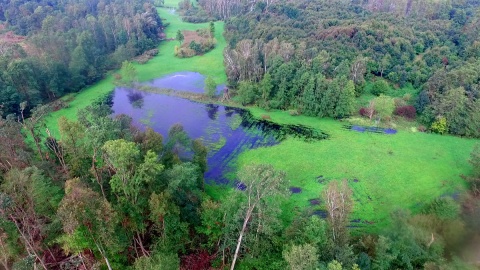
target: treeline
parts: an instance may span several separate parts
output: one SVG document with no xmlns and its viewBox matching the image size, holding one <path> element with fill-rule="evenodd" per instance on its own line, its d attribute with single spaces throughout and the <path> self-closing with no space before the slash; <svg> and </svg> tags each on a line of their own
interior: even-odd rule
<svg viewBox="0 0 480 270">
<path fill-rule="evenodd" d="M 0 38 L 0 47 L 2 51 L 0 58 L 0 103 L 4 112 L 11 113 L 19 113 L 19 102 L 27 101 L 30 108 L 56 99 L 67 93 L 74 92 L 101 79 L 109 69 L 118 67 L 122 62 L 157 46 L 162 37 L 163 25 L 153 4 L 149 1 L 120 1 L 116 0 L 96 1 L 34 1 L 23 0 L 19 1 L 3 1 L 0 10 L 0 20 L 6 28 L 3 32 L 12 30 L 18 35 L 27 36 L 26 40 L 20 43 Z"/>
<path fill-rule="evenodd" d="M 272 87 L 266 95 L 252 94 L 247 99 L 241 98 L 243 103 L 255 103 L 266 108 L 292 109 L 309 115 L 330 116 L 348 115 L 354 113 L 340 114 L 335 112 L 335 105 L 329 105 L 327 111 L 306 106 L 304 100 L 314 96 L 316 107 L 326 107 L 322 104 L 339 103 L 338 98 L 331 102 L 323 92 L 330 87 L 331 83 L 345 78 L 354 82 L 356 96 L 362 95 L 365 91 L 365 85 L 379 79 L 385 80 L 392 88 L 411 87 L 420 90 L 413 95 L 405 98 L 410 106 L 414 105 L 424 125 L 431 127 L 438 119 L 446 118 L 446 132 L 463 136 L 480 137 L 480 132 L 478 124 L 480 109 L 478 101 L 480 78 L 477 71 L 480 48 L 477 32 L 480 18 L 475 9 L 479 3 L 471 2 L 450 4 L 446 1 L 427 2 L 423 1 L 408 1 L 411 11 L 400 16 L 397 12 L 402 3 L 397 1 L 369 1 L 365 3 L 334 1 L 269 2 L 258 2 L 250 11 L 227 20 L 225 36 L 229 44 L 224 56 L 229 83 L 234 87 L 239 87 L 244 82 L 258 84 L 268 73 L 272 79 Z M 447 101 L 446 92 L 463 86 L 461 98 L 466 106 L 459 108 L 455 113 L 442 110 Z M 307 76 L 315 79 L 314 95 L 310 93 Z M 372 7 L 389 2 L 391 9 Z M 344 96 L 339 90 L 334 95 Z"/>
<path fill-rule="evenodd" d="M 475 269 L 458 258 L 478 227 L 480 216 L 478 205 L 480 147 L 475 147 L 471 160 L 474 171 L 468 178 L 472 188 L 471 194 L 465 195 L 463 209 L 451 197 L 442 197 L 424 204 L 420 213 L 414 215 L 401 211 L 394 211 L 392 215 L 392 227 L 383 229 L 379 234 L 350 235 L 351 226 L 366 225 L 350 218 L 354 203 L 352 193 L 346 181 L 330 181 L 319 197 L 325 202 L 326 218 L 320 218 L 307 209 L 286 214 L 290 194 L 288 181 L 284 172 L 276 170 L 271 165 L 250 165 L 240 168 L 237 174 L 237 187 L 222 191 L 223 196 L 214 200 L 205 193 L 203 174 L 207 168 L 207 151 L 200 140 L 191 140 L 180 125 L 171 126 L 167 140 L 151 129 L 141 131 L 132 126 L 131 118 L 124 115 L 112 117 L 108 105 L 95 104 L 79 112 L 79 121 L 59 119 L 60 137 L 39 138 L 38 133 L 49 107 L 40 107 L 33 110 L 32 117 L 19 122 L 15 117 L 0 118 L 0 234 L 0 263 L 4 269 L 133 269 L 138 270 L 169 269 L 285 269 L 300 270 L 329 269 Z M 34 136 L 38 148 L 34 150 L 26 146 L 22 129 Z"/>
</svg>

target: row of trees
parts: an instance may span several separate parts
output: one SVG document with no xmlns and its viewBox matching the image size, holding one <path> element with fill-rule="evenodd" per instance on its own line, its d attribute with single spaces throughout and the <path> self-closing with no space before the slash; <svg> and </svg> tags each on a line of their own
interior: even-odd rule
<svg viewBox="0 0 480 270">
<path fill-rule="evenodd" d="M 460 220 L 460 207 L 452 199 L 443 197 L 425 205 L 421 213 L 413 216 L 405 212 L 394 212 L 392 226 L 378 235 L 359 235 L 352 237 L 349 232 L 353 202 L 352 193 L 347 181 L 330 181 L 320 195 L 328 214 L 326 219 L 321 219 L 306 209 L 291 215 L 292 219 L 285 219 L 285 206 L 289 200 L 288 181 L 284 172 L 276 170 L 271 165 L 246 165 L 237 172 L 238 187 L 226 191 L 220 200 L 211 199 L 204 191 L 203 173 L 207 168 L 206 158 L 207 152 L 200 140 L 191 140 L 179 124 L 171 128 L 166 141 L 153 130 L 140 131 L 131 125 L 131 119 L 126 116 L 111 117 L 109 108 L 104 105 L 94 105 L 79 112 L 78 122 L 59 118 L 60 135 L 41 138 L 38 129 L 28 127 L 42 127 L 42 113 L 49 110 L 44 107 L 34 110 L 34 118 L 22 121 L 10 116 L 0 120 L 0 239 L 0 262 L 5 269 L 55 269 L 94 269 L 104 267 L 110 269 L 204 269 L 216 268 L 245 269 L 411 269 L 423 267 L 453 269 L 470 269 L 468 265 L 458 260 L 445 261 L 444 256 L 457 254 L 469 232 L 478 223 L 476 206 L 465 208 L 468 220 Z M 31 131 L 39 148 L 32 150 L 24 144 L 21 127 Z M 471 178 L 472 190 L 478 190 L 477 171 Z M 478 148 L 472 155 L 472 165 L 478 164 Z M 476 201 L 473 195 L 469 202 Z"/>
<path fill-rule="evenodd" d="M 28 36 L 22 44 L 2 40 L 0 46 L 2 50 L 0 57 L 0 103 L 6 113 L 19 113 L 18 103 L 26 100 L 32 107 L 58 98 L 67 93 L 77 91 L 103 77 L 107 70 L 119 67 L 122 62 L 155 47 L 162 38 L 163 25 L 154 6 L 148 1 L 30 1 L 6 1 L 0 10 L 0 18 L 4 18 L 5 31 L 12 30 L 19 34 Z"/>
<path fill-rule="evenodd" d="M 452 4 L 448 1 L 431 2 L 425 1 L 403 1 L 394 4 L 390 1 L 338 1 L 282 3 L 271 3 L 268 7 L 260 2 L 249 12 L 227 19 L 225 37 L 230 44 L 224 54 L 224 58 L 229 84 L 238 89 L 243 103 L 256 103 L 267 108 L 266 99 L 271 108 L 291 109 L 311 115 L 328 116 L 348 115 L 352 113 L 336 113 L 334 107 L 328 112 L 309 109 L 300 100 L 306 96 L 315 97 L 314 104 L 321 108 L 330 103 L 329 95 L 311 94 L 308 90 L 313 84 L 307 77 L 316 76 L 317 85 L 330 84 L 343 77 L 354 82 L 356 96 L 362 95 L 365 84 L 374 81 L 388 83 L 397 88 L 411 86 L 420 90 L 411 97 L 408 105 L 415 105 L 417 113 L 423 114 L 420 120 L 429 127 L 439 119 L 446 119 L 447 132 L 458 135 L 474 137 L 480 136 L 480 131 L 477 124 L 480 111 L 477 100 L 479 95 L 478 88 L 478 36 L 471 31 L 478 30 L 479 15 L 475 12 L 476 4 L 470 1 Z M 272 77 L 271 96 L 264 96 L 245 90 L 249 84 L 257 84 L 260 89 L 263 78 L 268 76 Z M 350 100 L 350 89 L 338 89 L 334 95 L 342 96 L 346 94 L 345 100 Z M 450 101 L 460 105 L 453 111 L 445 111 Z M 452 101 L 455 95 L 446 95 L 449 91 L 459 93 L 459 86 L 465 90 Z M 371 92 L 377 95 L 384 93 L 379 87 L 379 92 Z M 327 83 L 318 83 L 322 76 Z M 277 78 L 285 78 L 284 83 Z M 347 83 L 340 83 L 344 88 Z"/>
</svg>

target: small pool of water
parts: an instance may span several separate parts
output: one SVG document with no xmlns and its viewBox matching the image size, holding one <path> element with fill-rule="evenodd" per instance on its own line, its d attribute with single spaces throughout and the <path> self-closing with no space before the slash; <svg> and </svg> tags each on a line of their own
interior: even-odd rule
<svg viewBox="0 0 480 270">
<path fill-rule="evenodd" d="M 204 89 L 205 85 L 204 83 L 206 78 L 205 76 L 197 72 L 184 71 L 182 72 L 172 73 L 172 74 L 159 78 L 147 82 L 144 84 L 151 86 L 159 88 L 171 89 L 181 91 L 185 91 L 197 93 L 205 93 Z M 221 93 L 221 92 L 225 87 L 224 83 L 217 86 L 217 94 Z"/>
</svg>

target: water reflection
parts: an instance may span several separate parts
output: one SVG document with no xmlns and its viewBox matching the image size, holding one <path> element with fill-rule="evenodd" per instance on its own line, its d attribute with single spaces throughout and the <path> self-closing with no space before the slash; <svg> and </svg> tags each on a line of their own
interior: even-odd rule
<svg viewBox="0 0 480 270">
<path fill-rule="evenodd" d="M 115 114 L 125 114 L 131 116 L 135 125 L 142 129 L 149 126 L 163 135 L 166 142 L 169 136 L 168 131 L 175 124 L 180 123 L 189 137 L 193 139 L 200 138 L 209 150 L 207 159 L 208 165 L 208 170 L 205 175 L 207 181 L 214 181 L 218 183 L 227 183 L 226 175 L 233 170 L 232 165 L 240 153 L 248 149 L 270 146 L 277 144 L 288 136 L 292 136 L 310 140 L 325 139 L 327 135 L 319 131 L 302 126 L 290 125 L 280 125 L 269 121 L 256 119 L 246 110 L 218 105 L 204 104 L 176 97 L 138 91 L 132 89 L 116 88 L 112 97 L 112 108 Z M 142 100 L 141 106 L 133 105 Z"/>
</svg>

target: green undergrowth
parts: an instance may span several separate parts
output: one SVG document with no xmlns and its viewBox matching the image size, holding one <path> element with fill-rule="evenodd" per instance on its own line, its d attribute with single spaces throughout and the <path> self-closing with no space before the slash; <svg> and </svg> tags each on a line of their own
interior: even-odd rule
<svg viewBox="0 0 480 270">
<path fill-rule="evenodd" d="M 160 53 L 144 65 L 134 64 L 137 71 L 139 81 L 146 81 L 172 73 L 183 71 L 187 71 L 198 72 L 206 76 L 211 76 L 218 85 L 226 82 L 226 77 L 223 62 L 223 51 L 226 45 L 225 39 L 222 34 L 224 30 L 224 23 L 220 21 L 215 22 L 215 38 L 217 41 L 216 47 L 211 51 L 201 56 L 197 56 L 190 58 L 180 59 L 174 56 L 174 47 L 179 44 L 177 40 L 162 41 L 158 48 Z M 63 99 L 68 101 L 68 107 L 52 113 L 46 119 L 46 124 L 53 135 L 58 137 L 58 120 L 62 115 L 70 119 L 76 119 L 78 110 L 82 109 L 96 101 L 103 98 L 114 89 L 113 76 L 110 74 L 104 79 L 94 85 L 82 90 L 78 93 L 67 96 Z M 196 24 L 183 22 L 179 16 L 170 8 L 157 8 L 164 24 L 169 24 L 165 30 L 167 39 L 174 38 L 178 30 L 195 30 L 208 27 L 209 23 Z M 168 6 L 177 7 L 179 0 L 170 0 L 164 5 Z"/>
<path fill-rule="evenodd" d="M 370 133 L 361 133 L 344 129 L 342 121 L 302 116 L 290 116 L 287 112 L 279 111 L 266 112 L 257 108 L 250 108 L 251 112 L 257 117 L 267 113 L 273 121 L 283 124 L 303 124 L 320 130 L 330 135 L 329 139 L 312 142 L 307 142 L 297 139 L 289 138 L 276 146 L 245 151 L 238 159 L 238 166 L 254 163 L 270 163 L 277 169 L 286 171 L 291 186 L 303 188 L 301 193 L 292 195 L 286 208 L 291 211 L 284 211 L 286 220 L 293 218 L 293 213 L 300 211 L 311 211 L 323 209 L 323 204 L 311 206 L 308 200 L 321 198 L 321 194 L 328 181 L 335 179 L 347 179 L 354 193 L 354 209 L 351 219 L 358 222 L 352 222 L 351 226 L 359 229 L 363 232 L 379 232 L 390 223 L 389 214 L 396 209 L 408 209 L 414 213 L 419 211 L 423 205 L 439 196 L 454 194 L 465 189 L 465 183 L 460 175 L 470 173 L 471 168 L 468 162 L 470 152 L 477 140 L 400 130 L 396 135 L 389 135 Z"/>
</svg>

